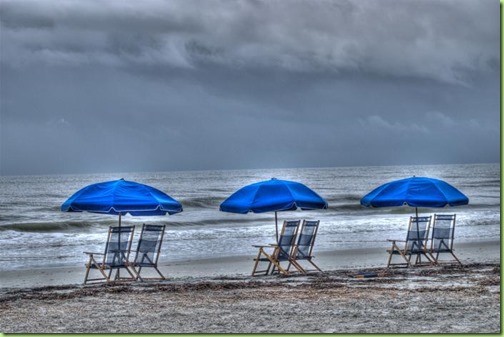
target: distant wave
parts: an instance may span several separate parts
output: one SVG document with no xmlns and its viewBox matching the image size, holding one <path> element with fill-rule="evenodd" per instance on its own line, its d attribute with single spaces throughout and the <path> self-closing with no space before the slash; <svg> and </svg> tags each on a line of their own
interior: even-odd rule
<svg viewBox="0 0 504 337">
<path fill-rule="evenodd" d="M 459 225 L 470 227 L 473 226 L 492 226 L 499 225 L 499 221 L 494 219 L 474 219 L 476 220 L 467 221 L 464 223 L 460 223 Z"/>
<path fill-rule="evenodd" d="M 341 204 L 336 204 L 338 205 L 330 204 L 329 202 L 329 206 L 328 209 L 334 211 L 343 211 L 358 212 L 358 211 L 366 209 L 367 208 L 363 206 L 359 204 L 361 203 Z"/>
<path fill-rule="evenodd" d="M 31 222 L 29 223 L 15 223 L 5 224 L 0 226 L 0 231 L 9 230 L 24 232 L 47 232 L 64 231 L 77 229 L 91 227 L 98 223 L 92 222 Z M 111 224 L 111 222 L 107 221 L 107 224 Z"/>
<path fill-rule="evenodd" d="M 326 198 L 326 200 L 331 206 L 331 203 L 341 203 L 346 201 L 355 202 L 360 205 L 360 200 L 363 196 L 364 195 L 350 194 L 340 194 L 330 198 Z"/>
<path fill-rule="evenodd" d="M 99 227 L 117 226 L 117 220 L 107 220 L 105 221 L 81 222 L 70 222 L 66 221 L 62 222 L 36 222 L 12 223 L 0 225 L 0 231 L 11 230 L 22 232 L 62 232 L 90 228 L 94 226 Z M 155 224 L 166 224 L 168 228 L 191 227 L 208 225 L 213 226 L 221 224 L 227 226 L 235 224 L 239 225 L 260 221 L 260 218 L 256 217 L 247 217 L 245 216 L 238 219 L 203 219 L 200 221 L 173 221 L 165 220 L 147 221 L 144 223 Z M 140 226 L 142 223 L 135 223 L 136 226 Z M 129 221 L 126 225 L 133 225 Z"/>
<path fill-rule="evenodd" d="M 501 182 L 500 179 L 490 179 L 486 180 L 479 180 L 476 182 L 469 182 L 461 184 L 460 185 L 461 189 L 463 187 L 472 187 L 476 188 L 487 187 L 499 187 Z"/>
<path fill-rule="evenodd" d="M 180 199 L 181 204 L 185 207 L 206 208 L 213 208 L 218 209 L 220 205 L 225 199 L 226 198 L 211 196 L 207 196 L 209 197 L 200 197 L 184 199 Z"/>
</svg>

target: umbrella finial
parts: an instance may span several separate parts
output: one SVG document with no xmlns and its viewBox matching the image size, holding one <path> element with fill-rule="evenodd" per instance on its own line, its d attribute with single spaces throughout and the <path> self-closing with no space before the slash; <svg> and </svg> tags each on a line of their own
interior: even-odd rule
<svg viewBox="0 0 504 337">
<path fill-rule="evenodd" d="M 279 180 L 277 178 L 273 177 L 272 176 L 271 180 Z"/>
</svg>

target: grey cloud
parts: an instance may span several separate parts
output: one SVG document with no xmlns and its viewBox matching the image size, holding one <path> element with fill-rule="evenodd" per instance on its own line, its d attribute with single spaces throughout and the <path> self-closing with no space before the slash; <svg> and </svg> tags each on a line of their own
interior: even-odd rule
<svg viewBox="0 0 504 337">
<path fill-rule="evenodd" d="M 352 71 L 391 76 L 411 76 L 461 84 L 467 80 L 463 72 L 479 69 L 487 69 L 498 60 L 498 3 L 488 1 L 476 6 L 473 1 L 424 1 L 416 3 L 398 0 L 386 0 L 379 3 L 375 1 L 195 1 L 152 1 L 125 5 L 120 2 L 50 2 L 9 1 L 1 3 L 2 38 L 9 41 L 15 53 L 6 53 L 1 62 L 9 64 L 21 59 L 36 63 L 50 60 L 64 65 L 73 58 L 95 64 L 141 67 L 146 64 L 187 68 L 216 64 L 239 69 L 253 67 L 302 72 L 318 71 L 335 73 Z M 18 38 L 23 30 L 38 28 L 44 32 L 34 39 Z M 86 50 L 79 50 L 80 43 Z"/>
<path fill-rule="evenodd" d="M 399 0 L 369 1 L 146 1 L 129 3 L 94 1 L 4 1 L 0 2 L 0 114 L 0 174 L 156 170 L 435 163 L 493 161 L 499 160 L 499 27 L 498 4 L 491 1 L 403 1 Z"/>
</svg>

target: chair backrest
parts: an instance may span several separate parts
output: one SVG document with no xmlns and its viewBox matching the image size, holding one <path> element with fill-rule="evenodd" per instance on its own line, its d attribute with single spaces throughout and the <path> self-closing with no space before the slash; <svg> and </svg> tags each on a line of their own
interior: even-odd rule
<svg viewBox="0 0 504 337">
<path fill-rule="evenodd" d="M 111 226 L 109 229 L 108 237 L 105 249 L 104 258 L 103 263 L 111 267 L 124 267 L 128 261 L 129 256 L 133 237 L 134 230 L 134 226 L 121 226 L 117 227 Z"/>
<path fill-rule="evenodd" d="M 289 258 L 294 247 L 297 234 L 300 223 L 300 219 L 295 221 L 284 221 L 284 222 L 278 242 L 277 259 L 281 260 L 280 259 L 284 260 Z"/>
<path fill-rule="evenodd" d="M 410 218 L 405 248 L 412 253 L 423 251 L 427 246 L 428 234 L 432 218 L 432 216 L 423 216 L 419 217 L 411 216 Z"/>
<path fill-rule="evenodd" d="M 157 262 L 160 254 L 161 246 L 164 235 L 166 225 L 149 225 L 143 224 L 141 234 L 139 239 L 134 262 L 135 264 L 145 266 L 157 266 Z"/>
<path fill-rule="evenodd" d="M 297 242 L 296 247 L 296 254 L 295 259 L 304 259 L 311 258 L 315 240 L 318 231 L 318 227 L 320 222 L 319 220 L 315 221 L 310 221 L 304 220 L 301 229 L 299 233 Z"/>
<path fill-rule="evenodd" d="M 432 224 L 431 241 L 431 250 L 438 251 L 451 251 L 453 248 L 453 243 L 455 226 L 456 216 L 455 214 L 435 214 L 434 219 Z"/>
</svg>

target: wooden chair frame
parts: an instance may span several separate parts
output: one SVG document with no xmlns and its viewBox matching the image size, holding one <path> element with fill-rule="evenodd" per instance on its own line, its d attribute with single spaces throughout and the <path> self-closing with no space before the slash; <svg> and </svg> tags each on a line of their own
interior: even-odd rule
<svg viewBox="0 0 504 337">
<path fill-rule="evenodd" d="M 432 216 L 425 216 L 417 217 L 411 216 L 409 222 L 406 240 L 388 240 L 392 244 L 391 249 L 387 250 L 389 257 L 387 264 L 387 268 L 393 267 L 409 267 L 413 265 L 421 265 L 425 264 L 421 259 L 423 255 L 428 261 L 427 263 L 431 265 L 434 264 L 434 259 L 431 258 L 427 248 L 428 235 L 432 218 Z M 392 263 L 392 259 L 394 255 L 398 255 L 405 261 L 401 263 Z M 404 242 L 404 248 L 400 248 L 397 242 Z M 410 262 L 413 255 L 416 255 L 414 263 Z M 419 226 L 418 231 L 417 230 L 417 225 Z"/>
<path fill-rule="evenodd" d="M 315 257 L 312 253 L 320 222 L 320 220 L 315 221 L 311 221 L 303 220 L 301 228 L 299 231 L 297 241 L 291 256 L 293 261 L 297 262 L 294 267 L 304 274 L 315 271 L 322 272 L 322 270 L 311 260 Z M 301 260 L 306 261 L 312 265 L 315 269 L 310 270 L 304 267 L 300 262 Z M 314 227 L 313 232 L 305 233 L 305 229 L 307 229 L 310 227 Z M 307 251 L 300 247 L 307 247 Z"/>
<path fill-rule="evenodd" d="M 275 270 L 284 275 L 288 275 L 290 266 L 293 265 L 297 268 L 299 268 L 298 264 L 291 259 L 293 248 L 294 250 L 297 234 L 299 229 L 300 219 L 295 221 L 284 221 L 279 239 L 278 244 L 262 245 L 253 245 L 254 247 L 259 248 L 257 257 L 254 259 L 255 263 L 252 272 L 252 276 L 273 274 Z M 268 264 L 267 268 L 263 270 L 256 270 L 261 261 L 269 263 Z M 281 264 L 284 260 L 289 262 L 287 268 L 284 268 Z M 267 252 L 266 249 L 272 249 L 272 252 Z M 291 233 L 287 231 L 293 231 Z"/>
<path fill-rule="evenodd" d="M 117 227 L 111 226 L 109 228 L 106 246 L 104 252 L 105 253 L 83 252 L 89 256 L 89 261 L 85 264 L 86 270 L 84 284 L 104 281 L 108 283 L 112 281 L 111 277 L 114 270 L 116 271 L 113 281 L 128 280 L 135 280 L 135 277 L 128 268 L 128 260 L 130 252 L 135 226 L 121 226 Z M 95 268 L 101 275 L 101 277 L 93 278 L 89 278 L 90 270 Z M 126 246 L 125 249 L 121 249 L 121 234 L 127 234 Z M 125 278 L 120 276 L 120 269 L 125 269 L 130 276 Z M 117 245 L 118 249 L 114 249 L 112 240 L 116 235 L 118 236 Z M 95 258 L 95 256 L 103 256 L 103 259 Z"/>
<path fill-rule="evenodd" d="M 166 227 L 166 225 L 149 225 L 143 224 L 142 229 L 135 254 L 134 260 L 128 263 L 128 266 L 131 267 L 136 275 L 136 280 L 140 279 L 141 281 L 148 280 L 164 280 L 166 279 L 157 266 Z M 141 277 L 140 275 L 143 268 L 153 268 L 160 277 Z M 149 238 L 145 238 L 147 232 L 151 232 L 155 233 L 156 241 L 152 240 Z M 148 255 L 152 253 L 152 258 Z"/>
<path fill-rule="evenodd" d="M 453 261 L 439 260 L 440 253 L 448 253 L 461 265 L 463 264 L 453 252 L 454 235 L 456 220 L 456 214 L 434 214 L 434 218 L 432 224 L 429 251 L 430 256 L 431 256 L 436 264 L 449 263 Z M 445 226 L 436 225 L 439 223 L 443 224 Z M 446 226 L 447 222 L 449 226 Z"/>
</svg>

